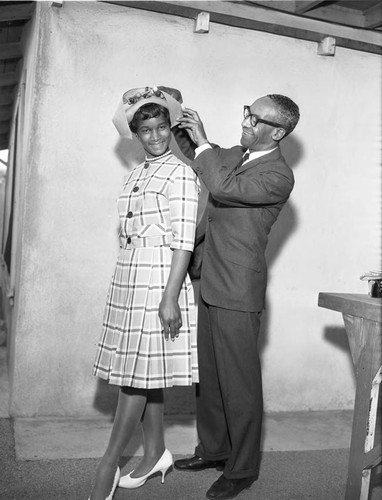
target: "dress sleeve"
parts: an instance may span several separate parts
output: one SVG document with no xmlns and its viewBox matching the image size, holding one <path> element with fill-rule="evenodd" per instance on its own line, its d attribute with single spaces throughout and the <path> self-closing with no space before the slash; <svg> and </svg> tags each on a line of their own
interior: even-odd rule
<svg viewBox="0 0 382 500">
<path fill-rule="evenodd" d="M 196 175 L 190 167 L 184 164 L 179 164 L 175 178 L 169 190 L 169 199 L 170 217 L 173 240 L 170 248 L 183 250 L 192 251 L 194 247 L 198 200 L 200 189 L 199 181 Z"/>
</svg>

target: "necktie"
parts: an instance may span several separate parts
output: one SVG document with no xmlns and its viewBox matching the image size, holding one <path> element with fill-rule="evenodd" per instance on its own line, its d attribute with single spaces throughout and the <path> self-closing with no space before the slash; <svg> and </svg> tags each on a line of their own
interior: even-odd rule
<svg viewBox="0 0 382 500">
<path fill-rule="evenodd" d="M 230 176 L 231 175 L 233 175 L 243 164 L 249 158 L 249 154 L 247 151 L 243 156 L 239 162 L 231 172 Z"/>
<path fill-rule="evenodd" d="M 249 159 L 249 154 L 247 151 L 243 156 L 241 161 L 241 165 L 246 161 Z"/>
</svg>

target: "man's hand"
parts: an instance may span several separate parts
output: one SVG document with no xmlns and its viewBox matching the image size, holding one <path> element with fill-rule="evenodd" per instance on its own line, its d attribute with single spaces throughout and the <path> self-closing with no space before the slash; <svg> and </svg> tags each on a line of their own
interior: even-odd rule
<svg viewBox="0 0 382 500">
<path fill-rule="evenodd" d="M 177 120 L 179 123 L 178 127 L 181 128 L 186 129 L 191 139 L 198 147 L 209 143 L 205 132 L 204 127 L 197 112 L 189 108 L 183 108 L 183 116 L 178 118 Z"/>
</svg>

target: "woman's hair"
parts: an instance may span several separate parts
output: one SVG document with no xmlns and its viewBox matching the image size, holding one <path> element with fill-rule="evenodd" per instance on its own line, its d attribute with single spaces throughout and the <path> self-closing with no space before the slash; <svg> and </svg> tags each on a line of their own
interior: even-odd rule
<svg viewBox="0 0 382 500">
<path fill-rule="evenodd" d="M 145 120 L 152 118 L 156 118 L 162 115 L 171 127 L 171 124 L 169 110 L 165 107 L 156 103 L 149 103 L 140 107 L 136 112 L 133 117 L 133 118 L 129 124 L 130 129 L 133 133 L 137 133 L 138 127 L 138 121 Z"/>
</svg>

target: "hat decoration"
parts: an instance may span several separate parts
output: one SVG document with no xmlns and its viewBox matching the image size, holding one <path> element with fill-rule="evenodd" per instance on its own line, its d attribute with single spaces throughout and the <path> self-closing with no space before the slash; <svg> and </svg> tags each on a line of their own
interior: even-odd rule
<svg viewBox="0 0 382 500">
<path fill-rule="evenodd" d="M 142 99 L 147 99 L 151 97 L 158 97 L 165 100 L 164 93 L 155 87 L 150 87 L 146 86 L 143 91 L 139 91 L 133 95 L 131 95 L 132 89 L 124 93 L 122 99 L 124 104 L 132 105 L 136 103 Z"/>
</svg>

